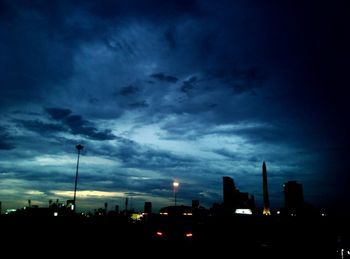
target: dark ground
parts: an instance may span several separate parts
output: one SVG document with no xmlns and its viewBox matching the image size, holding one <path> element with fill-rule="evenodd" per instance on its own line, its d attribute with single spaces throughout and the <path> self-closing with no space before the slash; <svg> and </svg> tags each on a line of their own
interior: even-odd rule
<svg viewBox="0 0 350 259">
<path fill-rule="evenodd" d="M 0 219 L 2 252 L 7 249 L 18 248 L 18 252 L 26 251 L 35 257 L 35 253 L 47 253 L 45 249 L 49 249 L 50 253 L 58 257 L 79 257 L 96 255 L 118 257 L 125 256 L 133 258 L 137 256 L 150 257 L 175 257 L 175 256 L 200 258 L 228 256 L 232 258 L 327 258 L 334 259 L 341 258 L 340 249 L 344 249 L 343 258 L 346 258 L 350 244 L 347 239 L 350 236 L 348 218 L 334 218 L 325 217 L 311 218 L 296 218 L 256 217 L 248 216 L 225 218 L 207 218 L 203 220 L 186 222 L 170 220 L 166 222 L 160 221 L 158 217 L 151 217 L 144 221 L 138 222 L 128 222 L 124 218 L 106 217 L 95 218 L 65 217 L 6 217 L 2 215 Z M 180 235 L 183 231 L 190 231 L 194 234 L 190 239 Z M 155 233 L 160 230 L 172 234 L 161 238 Z"/>
</svg>

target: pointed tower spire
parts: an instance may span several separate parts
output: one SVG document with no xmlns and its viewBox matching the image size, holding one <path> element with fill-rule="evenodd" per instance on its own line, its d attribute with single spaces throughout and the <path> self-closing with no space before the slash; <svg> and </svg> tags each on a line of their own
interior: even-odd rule
<svg viewBox="0 0 350 259">
<path fill-rule="evenodd" d="M 267 173 L 265 161 L 263 161 L 262 169 L 263 181 L 263 200 L 264 202 L 263 215 L 271 215 L 271 213 L 269 207 L 268 187 L 267 184 Z"/>
</svg>

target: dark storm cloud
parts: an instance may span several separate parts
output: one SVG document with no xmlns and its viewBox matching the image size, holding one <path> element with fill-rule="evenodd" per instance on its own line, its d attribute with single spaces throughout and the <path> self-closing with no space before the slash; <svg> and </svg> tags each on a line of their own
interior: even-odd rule
<svg viewBox="0 0 350 259">
<path fill-rule="evenodd" d="M 10 5 L 10 4 L 5 1 L 0 1 L 0 23 L 3 20 L 7 20 L 11 18 L 14 14 L 14 11 Z"/>
<path fill-rule="evenodd" d="M 212 70 L 207 72 L 210 79 L 211 78 L 215 78 L 227 85 L 231 86 L 235 94 L 240 94 L 244 92 L 251 91 L 256 88 L 262 87 L 263 83 L 267 80 L 266 72 L 264 72 L 262 68 L 252 67 L 247 69 L 241 68 L 233 69 L 224 69 Z"/>
<path fill-rule="evenodd" d="M 27 181 L 38 182 L 38 183 L 42 182 L 44 183 L 51 182 L 51 181 L 61 185 L 68 184 L 72 184 L 73 177 L 72 176 L 74 175 L 72 170 L 72 174 L 66 173 L 63 172 L 56 169 L 52 170 L 53 169 L 50 169 L 43 173 L 38 170 L 37 172 L 22 170 L 18 170 L 14 173 L 12 177 L 14 178 L 21 179 Z M 45 187 L 43 183 L 43 185 L 43 189 L 47 188 L 47 186 Z"/>
<path fill-rule="evenodd" d="M 53 8 L 47 12 L 41 12 L 40 8 L 36 9 L 40 4 L 31 3 L 33 6 L 25 2 L 11 1 L 3 3 L 10 8 L 11 12 L 7 12 L 8 16 L 2 16 L 0 23 L 0 56 L 2 57 L 0 61 L 0 70 L 3 71 L 0 81 L 2 88 L 1 102 L 0 106 L 31 101 L 41 101 L 45 95 L 43 91 L 49 85 L 60 84 L 72 75 L 73 70 L 72 63 L 73 50 L 65 45 L 67 44 L 54 40 L 58 32 L 58 27 L 62 24 L 63 16 L 59 16 L 56 12 L 57 9 Z"/>
<path fill-rule="evenodd" d="M 125 16 L 125 14 L 133 16 L 148 16 L 154 19 L 162 19 L 166 17 L 178 16 L 180 14 L 182 15 L 195 14 L 199 12 L 199 7 L 196 0 L 172 0 L 168 1 L 154 0 L 143 2 L 145 1 L 132 0 L 122 1 L 104 0 L 102 1 L 84 1 L 87 2 L 86 6 L 89 6 L 88 10 L 93 14 L 103 19 L 112 20 L 120 16 Z"/>
<path fill-rule="evenodd" d="M 0 126 L 0 150 L 9 150 L 14 148 L 15 147 L 12 143 L 13 139 L 7 131 L 5 127 Z"/>
<path fill-rule="evenodd" d="M 50 115 L 52 119 L 57 120 L 62 120 L 68 117 L 72 112 L 72 111 L 68 109 L 56 108 L 45 108 L 46 112 Z"/>
<path fill-rule="evenodd" d="M 145 146 L 141 146 L 135 143 L 132 145 L 125 145 L 118 148 L 115 152 L 117 158 L 123 161 L 123 167 L 139 167 L 147 169 L 154 169 L 152 170 L 161 169 L 171 168 L 178 167 L 187 167 L 191 165 L 195 160 L 170 153 L 171 152 L 165 151 L 152 149 Z"/>
<path fill-rule="evenodd" d="M 51 123 L 47 123 L 39 120 L 21 120 L 23 121 L 17 120 L 17 122 L 23 126 L 25 128 L 32 131 L 36 132 L 40 134 L 45 134 L 50 133 L 48 134 L 53 134 L 58 132 L 67 131 L 67 128 L 60 124 Z"/>
<path fill-rule="evenodd" d="M 178 80 L 179 79 L 175 77 L 170 75 L 166 75 L 163 73 L 154 73 L 156 74 L 151 74 L 150 77 L 158 80 L 163 82 L 176 83 Z"/>
<path fill-rule="evenodd" d="M 145 108 L 149 106 L 147 102 L 145 101 L 138 101 L 140 102 L 135 102 L 128 105 L 129 107 L 134 109 L 141 108 Z"/>
<path fill-rule="evenodd" d="M 195 85 L 198 80 L 196 76 L 192 76 L 188 79 L 183 81 L 183 83 L 181 87 L 181 91 L 189 95 L 191 91 L 195 86 Z"/>
<path fill-rule="evenodd" d="M 14 146 L 8 142 L 3 140 L 0 140 L 0 150 L 9 150 L 14 148 Z M 2 138 L 4 137 L 0 135 L 1 139 Z"/>
<path fill-rule="evenodd" d="M 85 120 L 82 116 L 78 115 L 71 115 L 72 111 L 68 109 L 54 108 L 46 108 L 45 111 L 49 114 L 51 118 L 60 122 L 74 135 L 79 134 L 95 140 L 111 140 L 115 138 L 115 137 L 110 130 L 99 131 L 91 121 Z"/>
<path fill-rule="evenodd" d="M 172 192 L 171 191 L 171 187 L 170 186 L 172 182 L 172 179 L 152 179 L 148 178 L 138 179 L 139 177 L 135 174 L 130 174 L 126 176 L 123 175 L 121 178 L 122 178 L 122 182 L 121 186 L 118 182 L 118 179 L 115 179 L 115 182 L 111 185 L 112 191 L 114 187 L 114 190 L 118 188 L 120 189 L 127 190 L 128 195 L 133 196 L 133 193 L 145 193 L 145 190 L 149 190 L 149 195 L 152 196 L 156 197 L 163 196 L 165 192 L 168 193 Z M 129 179 L 132 178 L 132 180 Z"/>
<path fill-rule="evenodd" d="M 171 26 L 164 32 L 164 36 L 169 45 L 170 49 L 175 50 L 177 46 L 175 32 L 176 34 L 176 28 L 175 26 Z"/>
<path fill-rule="evenodd" d="M 227 149 L 221 148 L 222 149 L 218 149 L 214 150 L 214 152 L 225 157 L 229 158 L 230 160 L 234 160 L 238 161 L 238 160 L 242 159 L 242 157 L 239 153 L 235 152 L 232 151 Z"/>
<path fill-rule="evenodd" d="M 118 94 L 123 96 L 127 96 L 136 94 L 141 91 L 140 90 L 138 87 L 132 85 L 128 85 L 130 86 L 123 87 L 120 91 L 115 94 Z"/>
<path fill-rule="evenodd" d="M 91 156 L 92 155 L 108 157 L 114 159 L 121 160 L 123 168 L 135 168 L 155 170 L 161 169 L 182 168 L 187 168 L 194 164 L 198 160 L 192 157 L 187 157 L 183 155 L 175 154 L 171 152 L 166 150 L 156 149 L 146 145 L 142 145 L 132 140 L 125 138 L 116 136 L 117 144 L 104 144 L 98 147 L 93 145 L 89 148 Z"/>
<path fill-rule="evenodd" d="M 288 143 L 294 140 L 293 135 L 301 133 L 292 130 L 294 129 L 287 129 L 278 125 L 257 125 L 255 126 L 239 129 L 234 130 L 230 133 L 245 137 L 249 142 L 254 144 L 263 143 Z"/>
</svg>

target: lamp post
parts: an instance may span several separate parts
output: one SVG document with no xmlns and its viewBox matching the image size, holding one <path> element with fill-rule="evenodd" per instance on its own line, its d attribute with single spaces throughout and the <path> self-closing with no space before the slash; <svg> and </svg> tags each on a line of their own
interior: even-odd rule
<svg viewBox="0 0 350 259">
<path fill-rule="evenodd" d="M 77 146 L 76 144 L 76 148 L 78 153 L 76 169 L 75 185 L 74 189 L 73 206 L 74 213 L 76 210 L 76 192 L 77 186 L 78 172 L 79 162 L 80 152 L 84 147 L 82 145 L 78 144 Z"/>
<path fill-rule="evenodd" d="M 176 207 L 176 197 L 177 199 L 176 195 L 177 189 L 179 186 L 179 182 L 175 181 L 173 182 L 174 196 L 174 204 Z"/>
</svg>

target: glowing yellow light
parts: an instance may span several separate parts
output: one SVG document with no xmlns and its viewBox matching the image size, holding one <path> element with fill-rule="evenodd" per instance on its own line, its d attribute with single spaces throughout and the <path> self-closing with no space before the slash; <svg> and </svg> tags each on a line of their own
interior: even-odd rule
<svg viewBox="0 0 350 259">
<path fill-rule="evenodd" d="M 186 237 L 192 237 L 194 235 L 191 233 L 186 233 Z"/>
<path fill-rule="evenodd" d="M 160 212 L 160 215 L 168 215 L 168 213 L 166 212 Z"/>
<path fill-rule="evenodd" d="M 137 221 L 141 219 L 141 214 L 136 213 L 132 213 L 131 218 L 132 220 Z"/>
<path fill-rule="evenodd" d="M 158 236 L 163 236 L 163 233 L 159 231 L 157 231 L 156 234 Z"/>
<path fill-rule="evenodd" d="M 270 208 L 264 208 L 263 211 L 263 215 L 270 216 L 271 214 L 270 210 L 268 209 Z"/>
</svg>

